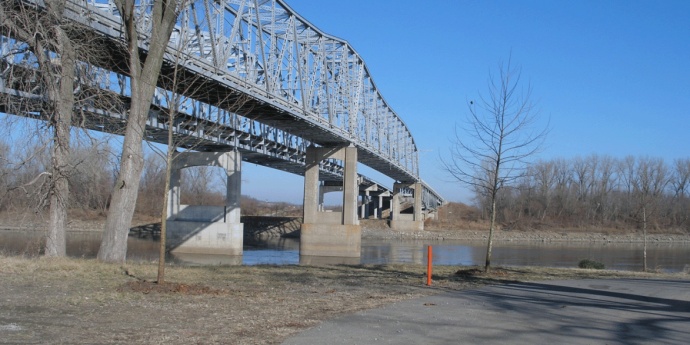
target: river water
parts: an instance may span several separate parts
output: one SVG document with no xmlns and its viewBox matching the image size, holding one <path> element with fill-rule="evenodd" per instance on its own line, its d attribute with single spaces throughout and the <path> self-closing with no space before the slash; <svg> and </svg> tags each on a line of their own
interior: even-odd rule
<svg viewBox="0 0 690 345">
<path fill-rule="evenodd" d="M 638 271 L 642 270 L 642 243 L 561 242 L 498 242 L 494 244 L 492 264 L 498 266 L 526 266 L 577 267 L 578 262 L 583 259 L 591 259 L 604 263 L 608 269 Z M 411 263 L 426 264 L 427 246 L 431 245 L 433 249 L 433 261 L 435 265 L 483 265 L 486 251 L 486 243 L 482 241 L 465 241 L 455 240 L 433 241 L 383 240 L 363 239 L 360 263 L 365 264 Z M 233 257 L 202 255 L 170 255 L 169 261 L 185 265 L 214 264 L 243 264 L 247 265 L 266 264 L 299 264 L 299 241 L 295 239 L 277 239 L 245 247 L 242 258 Z M 648 268 L 669 272 L 679 272 L 690 268 L 690 243 L 652 243 L 647 246 Z M 39 255 L 42 242 L 38 232 L 0 231 L 0 253 L 7 255 Z M 68 234 L 67 252 L 69 256 L 76 257 L 92 258 L 96 256 L 100 242 L 100 233 L 88 232 L 73 232 Z M 158 260 L 158 241 L 129 237 L 127 260 L 149 262 Z"/>
</svg>

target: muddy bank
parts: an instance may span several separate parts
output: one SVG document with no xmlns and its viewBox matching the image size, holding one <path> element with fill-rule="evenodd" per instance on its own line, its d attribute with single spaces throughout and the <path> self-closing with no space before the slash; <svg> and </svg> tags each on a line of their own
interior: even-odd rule
<svg viewBox="0 0 690 345">
<path fill-rule="evenodd" d="M 640 243 L 644 241 L 644 236 L 640 233 L 635 232 L 614 234 L 606 232 L 562 231 L 525 231 L 513 230 L 509 231 L 497 230 L 494 234 L 494 241 L 502 242 L 525 241 L 554 242 L 599 242 Z M 381 239 L 424 240 L 474 240 L 479 241 L 488 240 L 489 230 L 429 230 L 414 232 L 400 232 L 385 228 L 370 228 L 364 227 L 362 235 L 364 238 Z M 690 243 L 690 234 L 670 233 L 672 234 L 647 234 L 647 241 L 658 243 Z"/>
<path fill-rule="evenodd" d="M 638 230 L 625 231 L 617 229 L 588 231 L 580 229 L 571 230 L 567 229 L 557 230 L 497 230 L 494 234 L 494 240 L 500 242 L 528 241 L 551 242 L 606 242 L 629 243 L 642 243 L 644 239 L 642 232 Z M 376 239 L 423 240 L 454 240 L 483 241 L 488 239 L 488 230 L 457 230 L 437 229 L 433 226 L 427 226 L 427 230 L 414 232 L 403 232 L 392 230 L 386 220 L 360 220 L 363 238 Z M 299 232 L 299 222 L 297 217 L 281 217 L 289 220 L 289 226 L 273 227 L 267 227 L 262 223 L 257 226 L 252 227 L 253 222 L 248 222 L 245 226 L 245 237 L 252 238 L 259 234 L 270 237 L 297 237 Z M 40 220 L 14 219 L 0 218 L 0 230 L 46 231 L 46 222 Z M 679 231 L 665 233 L 661 229 L 656 232 L 647 235 L 647 241 L 651 243 L 690 243 L 690 234 Z M 103 230 L 105 220 L 86 220 L 72 219 L 68 225 L 68 231 L 75 232 L 99 232 Z M 154 224 L 155 219 L 135 219 L 133 223 L 133 229 L 146 227 Z"/>
</svg>

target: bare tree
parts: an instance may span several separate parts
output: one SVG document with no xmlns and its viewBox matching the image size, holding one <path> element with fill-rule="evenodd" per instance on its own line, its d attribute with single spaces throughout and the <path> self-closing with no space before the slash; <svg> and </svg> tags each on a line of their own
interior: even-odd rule
<svg viewBox="0 0 690 345">
<path fill-rule="evenodd" d="M 85 142 L 81 143 L 78 136 L 76 142 L 73 146 L 71 157 L 72 174 L 69 176 L 70 190 L 70 208 L 80 209 L 84 211 L 94 211 L 99 214 L 106 214 L 110 191 L 113 181 L 109 169 L 111 162 L 110 158 L 113 154 L 112 149 L 108 142 L 95 139 L 91 137 L 87 137 Z"/>
<path fill-rule="evenodd" d="M 457 126 L 450 150 L 451 155 L 448 160 L 442 160 L 443 168 L 456 180 L 476 188 L 490 200 L 490 224 L 485 265 L 485 270 L 489 272 L 491 265 L 491 256 L 494 230 L 496 226 L 497 198 L 499 191 L 524 175 L 526 160 L 537 152 L 547 136 L 547 126 L 542 129 L 537 129 L 537 113 L 531 100 L 531 87 L 520 88 L 521 70 L 512 66 L 510 58 L 507 63 L 499 65 L 498 76 L 490 75 L 488 86 L 488 97 L 480 96 L 479 101 L 469 101 L 468 127 L 461 131 Z"/>
<path fill-rule="evenodd" d="M 123 262 L 126 257 L 128 232 L 134 212 L 143 165 L 143 138 L 151 104 L 163 61 L 165 51 L 182 5 L 181 0 L 154 0 L 140 3 L 134 0 L 113 0 L 120 14 L 124 30 L 124 38 L 128 54 L 127 58 L 131 89 L 131 102 L 123 145 L 119 173 L 112 193 L 110 207 L 98 256 L 100 260 L 110 262 Z M 150 33 L 139 32 L 141 28 L 138 24 L 144 15 L 148 16 Z M 146 56 L 141 56 L 139 48 L 144 37 L 148 37 L 149 48 Z M 145 6 L 139 11 L 136 6 Z"/>
<path fill-rule="evenodd" d="M 538 197 L 542 207 L 540 219 L 542 222 L 545 218 L 550 210 L 552 196 L 549 194 L 553 193 L 556 180 L 556 165 L 552 162 L 539 161 L 533 168 L 533 174 L 537 187 Z"/>
<path fill-rule="evenodd" d="M 75 98 L 74 94 L 75 86 L 77 55 L 77 48 L 69 35 L 70 25 L 64 17 L 65 0 L 46 0 L 43 8 L 36 8 L 21 1 L 3 0 L 0 9 L 1 26 L 8 31 L 8 37 L 14 37 L 22 42 L 22 46 L 32 53 L 36 68 L 29 64 L 18 68 L 27 73 L 33 73 L 41 87 L 41 93 L 47 98 L 40 111 L 53 130 L 53 135 L 49 193 L 50 217 L 45 252 L 45 256 L 66 256 L 66 242 L 65 237 L 69 189 L 68 178 L 71 170 L 70 159 L 70 135 Z M 12 53 L 22 53 L 20 49 Z"/>
<path fill-rule="evenodd" d="M 164 192 L 165 174 L 166 165 L 165 158 L 160 156 L 159 152 L 155 152 L 145 156 L 139 194 L 137 200 L 136 212 L 151 216 L 158 217 L 161 210 L 160 206 L 161 198 Z"/>
<path fill-rule="evenodd" d="M 594 173 L 594 180 L 595 186 L 593 191 L 594 195 L 594 202 L 595 214 L 599 216 L 602 223 L 607 222 L 611 216 L 611 206 L 610 197 L 617 181 L 617 177 L 615 174 L 615 160 L 609 156 L 594 156 L 599 161 L 598 168 Z"/>
<path fill-rule="evenodd" d="M 658 212 L 657 207 L 664 191 L 669 181 L 668 176 L 668 171 L 663 161 L 664 160 L 645 157 L 639 159 L 637 164 L 635 176 L 632 182 L 635 199 L 638 205 L 638 216 L 642 224 L 644 245 L 643 246 L 643 270 L 647 272 L 647 226 L 649 218 L 655 216 Z"/>
<path fill-rule="evenodd" d="M 673 189 L 672 217 L 676 226 L 687 226 L 690 208 L 690 158 L 683 159 L 674 159 L 673 172 L 671 180 L 671 185 Z"/>
</svg>

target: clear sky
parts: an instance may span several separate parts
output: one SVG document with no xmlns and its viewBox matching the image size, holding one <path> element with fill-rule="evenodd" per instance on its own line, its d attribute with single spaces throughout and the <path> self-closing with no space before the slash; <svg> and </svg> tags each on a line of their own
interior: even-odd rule
<svg viewBox="0 0 690 345">
<path fill-rule="evenodd" d="M 690 1 L 569 1 L 359 0 L 287 0 L 287 4 L 322 31 L 348 41 L 363 58 L 383 96 L 410 128 L 420 151 L 420 171 L 422 178 L 447 199 L 453 201 L 470 201 L 471 196 L 466 187 L 450 180 L 440 167 L 439 156 L 447 156 L 455 124 L 463 124 L 467 111 L 467 101 L 486 91 L 489 73 L 512 54 L 513 63 L 521 66 L 523 82 L 531 84 L 533 95 L 545 124 L 549 117 L 551 130 L 544 150 L 534 159 L 567 158 L 597 154 L 623 158 L 627 155 L 661 157 L 669 164 L 676 158 L 690 158 Z M 271 187 L 249 167 L 244 191 L 251 195 Z M 280 177 L 286 185 L 299 185 L 297 193 L 301 194 L 302 177 Z M 273 188 L 272 199 L 301 202 L 300 198 L 278 195 Z M 263 174 L 267 169 L 259 168 L 256 172 Z"/>
</svg>

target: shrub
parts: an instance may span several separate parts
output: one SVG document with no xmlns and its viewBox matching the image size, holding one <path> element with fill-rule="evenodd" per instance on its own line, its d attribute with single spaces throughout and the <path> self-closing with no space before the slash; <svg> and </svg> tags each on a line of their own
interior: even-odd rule
<svg viewBox="0 0 690 345">
<path fill-rule="evenodd" d="M 604 269 L 605 267 L 606 266 L 602 263 L 594 260 L 587 259 L 583 259 L 578 263 L 578 267 L 580 268 L 587 269 Z"/>
</svg>

